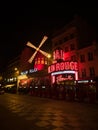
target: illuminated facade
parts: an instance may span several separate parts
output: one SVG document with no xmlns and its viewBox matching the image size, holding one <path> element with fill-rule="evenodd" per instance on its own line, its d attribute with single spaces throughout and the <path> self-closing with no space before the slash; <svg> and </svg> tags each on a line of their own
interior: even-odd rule
<svg viewBox="0 0 98 130">
<path fill-rule="evenodd" d="M 83 20 L 79 17 L 75 17 L 75 18 L 72 22 L 65 26 L 63 28 L 56 31 L 54 33 L 52 37 L 52 49 L 55 54 L 55 49 L 56 50 L 58 50 L 58 48 L 61 48 L 61 51 L 62 49 L 64 53 L 62 53 L 56 52 L 57 53 L 57 58 L 61 56 L 59 55 L 62 55 L 62 60 L 68 62 L 77 62 L 78 66 L 78 76 L 79 80 L 92 79 L 94 79 L 98 77 L 98 69 L 97 67 L 98 55 L 97 51 L 98 47 L 97 43 L 93 41 L 96 39 L 96 35 L 94 30 Z M 53 56 L 54 58 L 55 59 L 55 56 Z M 54 69 L 54 67 L 51 68 Z M 53 61 L 55 62 L 55 60 Z"/>
<path fill-rule="evenodd" d="M 20 85 L 18 82 L 18 86 L 24 84 L 25 84 L 26 88 L 28 85 L 28 81 L 30 81 L 34 84 L 39 84 L 43 82 L 44 85 L 46 78 L 47 80 L 48 75 L 47 66 L 48 68 L 49 61 L 48 54 L 50 54 L 46 52 L 41 50 L 40 48 L 43 42 L 44 44 L 45 40 L 46 39 L 43 39 L 39 46 L 39 48 L 38 48 L 34 45 L 29 42 L 27 43 L 28 47 L 25 47 L 22 52 L 20 56 L 20 65 L 21 73 L 20 71 L 21 78 Z M 25 75 L 28 77 L 25 80 L 24 77 L 23 78 L 22 80 L 22 76 L 23 76 Z"/>
<path fill-rule="evenodd" d="M 35 59 L 34 62 L 34 69 L 37 69 L 39 71 L 44 69 L 45 67 L 46 65 L 47 67 L 48 62 L 48 58 L 43 55 L 39 52 L 38 51 Z"/>
<path fill-rule="evenodd" d="M 74 81 L 78 80 L 78 63 L 75 61 L 66 61 L 65 53 L 62 49 L 58 48 L 60 49 L 55 49 L 53 53 L 53 64 L 49 65 L 48 68 L 48 74 L 51 74 L 51 84 L 57 83 L 55 84 L 60 84 L 64 83 L 64 85 L 66 81 Z"/>
<path fill-rule="evenodd" d="M 75 18 L 72 22 L 60 29 L 55 31 L 52 35 L 51 39 L 52 43 L 52 56 L 50 61 L 47 56 L 48 53 L 46 53 L 33 45 L 33 48 L 37 50 L 34 59 L 31 64 L 27 60 L 31 58 L 34 53 L 30 47 L 25 47 L 20 55 L 19 63 L 18 61 L 17 64 L 18 66 L 14 65 L 19 69 L 20 75 L 18 75 L 18 87 L 21 86 L 30 87 L 30 83 L 33 81 L 34 88 L 35 87 L 39 87 L 36 85 L 40 85 L 45 87 L 45 85 L 51 85 L 55 83 L 60 84 L 64 84 L 68 83 L 67 80 L 71 83 L 79 81 L 79 82 L 84 81 L 93 81 L 94 79 L 98 79 L 98 69 L 97 65 L 98 59 L 98 46 L 95 40 L 95 36 L 96 36 L 92 28 L 90 29 L 87 24 L 79 18 Z M 10 73 L 9 68 L 8 71 Z M 12 75 L 8 76 L 11 77 L 11 76 Z M 10 70 L 12 69 L 11 67 Z"/>
</svg>

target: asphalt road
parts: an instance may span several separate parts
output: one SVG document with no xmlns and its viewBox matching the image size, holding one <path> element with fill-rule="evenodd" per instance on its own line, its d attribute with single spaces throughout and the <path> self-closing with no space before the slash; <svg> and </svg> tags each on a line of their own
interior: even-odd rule
<svg viewBox="0 0 98 130">
<path fill-rule="evenodd" d="M 4 95 L 0 95 L 0 130 L 44 130 L 98 130 L 98 104 L 81 103 L 75 102 L 71 102 L 59 100 L 50 99 L 37 97 L 33 97 L 28 95 L 8 94 L 5 93 Z"/>
</svg>

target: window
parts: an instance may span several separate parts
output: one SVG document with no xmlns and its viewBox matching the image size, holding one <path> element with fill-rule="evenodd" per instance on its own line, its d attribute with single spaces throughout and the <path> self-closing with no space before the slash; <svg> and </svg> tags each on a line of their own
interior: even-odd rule
<svg viewBox="0 0 98 130">
<path fill-rule="evenodd" d="M 58 42 L 57 42 L 53 45 L 56 46 L 58 45 Z"/>
<path fill-rule="evenodd" d="M 85 55 L 80 55 L 80 62 L 85 62 Z"/>
<path fill-rule="evenodd" d="M 41 59 L 41 64 L 44 64 L 44 58 Z"/>
<path fill-rule="evenodd" d="M 65 47 L 65 52 L 68 52 L 68 47 Z"/>
<path fill-rule="evenodd" d="M 76 61 L 76 55 L 73 55 L 72 57 L 71 55 L 71 59 L 72 61 Z"/>
<path fill-rule="evenodd" d="M 75 49 L 75 45 L 73 44 L 70 45 L 70 50 L 74 50 Z"/>
<path fill-rule="evenodd" d="M 88 61 L 94 60 L 93 59 L 93 54 L 94 53 L 90 52 L 88 54 Z"/>
<path fill-rule="evenodd" d="M 48 64 L 47 58 L 45 58 L 45 64 Z"/>
<path fill-rule="evenodd" d="M 37 63 L 40 64 L 40 59 L 39 57 Z"/>
<path fill-rule="evenodd" d="M 59 40 L 59 44 L 62 44 L 62 40 Z"/>
<path fill-rule="evenodd" d="M 82 70 L 82 78 L 85 78 L 86 76 L 86 69 L 82 69 L 81 72 Z"/>
<path fill-rule="evenodd" d="M 68 36 L 67 36 L 65 37 L 64 38 L 64 42 L 68 41 Z"/>
<path fill-rule="evenodd" d="M 70 34 L 70 39 L 73 39 L 74 38 L 74 34 L 72 34 L 74 33 Z"/>
<path fill-rule="evenodd" d="M 90 67 L 89 69 L 90 73 L 90 77 L 94 77 L 95 76 L 95 72 L 94 67 Z"/>
</svg>

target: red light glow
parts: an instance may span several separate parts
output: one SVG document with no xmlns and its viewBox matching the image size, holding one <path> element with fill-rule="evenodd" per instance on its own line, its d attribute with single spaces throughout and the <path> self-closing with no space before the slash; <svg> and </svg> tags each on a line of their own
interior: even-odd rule
<svg viewBox="0 0 98 130">
<path fill-rule="evenodd" d="M 78 69 L 78 63 L 76 62 L 62 62 L 54 64 L 53 64 L 48 67 L 48 73 L 51 73 L 56 71 L 69 70 L 73 70 L 77 71 Z"/>
<path fill-rule="evenodd" d="M 44 68 L 44 64 L 36 64 L 35 66 L 34 64 L 34 69 L 41 70 L 45 69 Z"/>
<path fill-rule="evenodd" d="M 57 60 L 61 59 L 64 60 L 64 51 L 61 49 L 56 49 L 53 53 L 53 60 Z"/>
</svg>

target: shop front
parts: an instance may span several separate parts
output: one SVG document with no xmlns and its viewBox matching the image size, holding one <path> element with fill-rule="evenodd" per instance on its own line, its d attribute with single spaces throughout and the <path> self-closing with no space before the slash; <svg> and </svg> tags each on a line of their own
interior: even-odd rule
<svg viewBox="0 0 98 130">
<path fill-rule="evenodd" d="M 52 75 L 51 76 L 51 85 L 53 89 L 52 90 L 52 94 L 53 92 L 55 96 L 53 97 L 56 98 L 63 98 L 63 99 L 67 98 L 69 100 L 73 100 L 75 95 L 75 88 L 76 82 L 78 79 L 78 64 L 77 62 L 69 61 L 65 62 L 67 61 L 60 61 L 62 62 L 58 62 L 53 64 L 48 67 L 48 74 Z"/>
<path fill-rule="evenodd" d="M 66 81 L 73 81 L 78 80 L 78 63 L 76 62 L 71 61 L 71 62 L 62 61 L 62 62 L 57 63 L 53 64 L 48 67 L 48 74 L 51 74 L 51 84 L 57 83 L 58 84 L 64 82 L 62 83 L 66 83 Z"/>
</svg>

